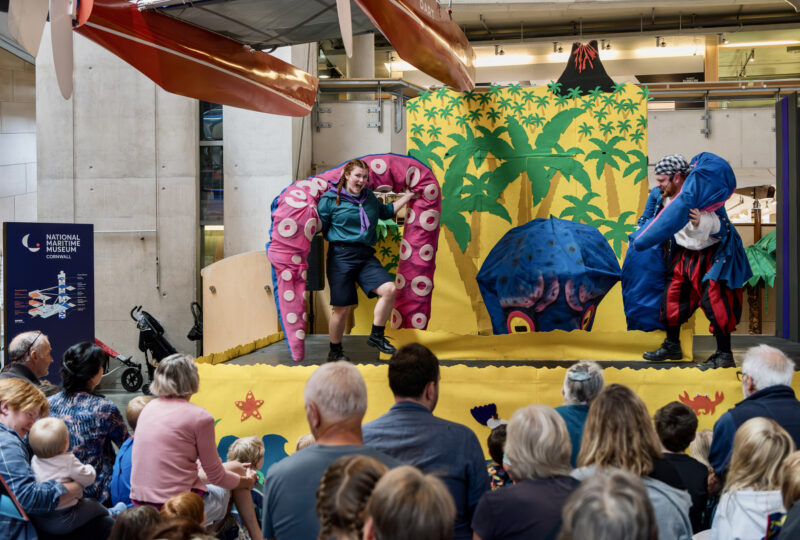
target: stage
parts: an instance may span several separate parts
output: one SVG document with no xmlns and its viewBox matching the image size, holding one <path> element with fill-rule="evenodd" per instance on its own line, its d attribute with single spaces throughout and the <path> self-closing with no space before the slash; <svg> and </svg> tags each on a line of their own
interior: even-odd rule
<svg viewBox="0 0 800 540">
<path fill-rule="evenodd" d="M 738 366 L 747 349 L 760 344 L 767 344 L 782 350 L 800 366 L 800 344 L 774 336 L 752 335 L 732 335 L 732 348 Z M 274 366 L 279 365 L 293 366 L 298 364 L 294 362 L 284 341 L 278 341 L 253 352 L 231 360 L 225 364 L 240 365 L 252 365 L 261 364 Z M 463 365 L 474 367 L 501 366 L 567 367 L 575 362 L 574 360 L 504 360 L 500 361 L 465 359 L 463 360 L 439 360 L 442 366 Z M 366 345 L 366 335 L 345 335 L 343 341 L 345 351 L 352 363 L 359 364 L 381 364 L 386 362 L 375 349 Z M 626 360 L 600 360 L 601 364 L 606 367 L 641 369 L 661 369 L 695 367 L 697 363 L 690 361 L 672 361 L 660 363 Z M 329 344 L 328 336 L 323 334 L 313 334 L 306 337 L 306 356 L 301 365 L 318 365 L 324 363 L 327 357 Z M 697 362 L 701 363 L 715 351 L 715 341 L 713 336 L 695 335 L 693 342 L 692 353 Z"/>
</svg>

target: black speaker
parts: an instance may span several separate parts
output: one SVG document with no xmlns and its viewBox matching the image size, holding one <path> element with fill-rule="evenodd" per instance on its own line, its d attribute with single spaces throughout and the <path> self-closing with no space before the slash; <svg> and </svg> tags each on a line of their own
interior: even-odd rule
<svg viewBox="0 0 800 540">
<path fill-rule="evenodd" d="M 307 259 L 308 268 L 306 282 L 306 289 L 309 291 L 319 291 L 324 289 L 325 283 L 325 277 L 324 244 L 323 238 L 321 234 L 316 234 L 311 241 L 310 250 Z"/>
</svg>

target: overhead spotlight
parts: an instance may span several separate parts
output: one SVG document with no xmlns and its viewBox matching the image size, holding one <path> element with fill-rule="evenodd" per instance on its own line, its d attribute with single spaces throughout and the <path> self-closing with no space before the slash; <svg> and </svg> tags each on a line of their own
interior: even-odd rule
<svg viewBox="0 0 800 540">
<path fill-rule="evenodd" d="M 611 50 L 611 44 L 610 39 L 605 45 L 605 50 Z"/>
<path fill-rule="evenodd" d="M 560 52 L 559 42 L 555 41 L 553 43 L 553 53 L 557 53 Z"/>
<path fill-rule="evenodd" d="M 666 47 L 666 43 L 664 39 L 662 38 L 660 45 L 660 47 Z"/>
<path fill-rule="evenodd" d="M 611 49 L 611 45 L 610 40 L 607 41 L 603 39 L 601 41 L 600 50 L 609 50 Z"/>
<path fill-rule="evenodd" d="M 748 62 L 753 63 L 754 63 L 755 59 L 754 53 L 754 49 L 751 49 L 748 59 Z"/>
<path fill-rule="evenodd" d="M 495 45 L 495 56 L 501 56 L 505 54 L 505 53 L 501 46 L 497 45 Z"/>
<path fill-rule="evenodd" d="M 723 45 L 729 43 L 729 41 L 728 39 L 724 37 L 722 33 L 718 33 L 718 43 L 719 45 Z"/>
</svg>

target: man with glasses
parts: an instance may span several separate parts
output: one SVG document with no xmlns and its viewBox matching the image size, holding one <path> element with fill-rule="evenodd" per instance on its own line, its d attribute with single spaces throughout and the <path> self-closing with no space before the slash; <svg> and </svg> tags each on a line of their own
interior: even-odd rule
<svg viewBox="0 0 800 540">
<path fill-rule="evenodd" d="M 796 445 L 800 448 L 800 405 L 791 386 L 795 366 L 794 362 L 778 349 L 765 345 L 761 345 L 749 349 L 745 355 L 741 371 L 736 373 L 742 383 L 742 388 L 745 399 L 723 414 L 714 425 L 712 441 L 709 454 L 709 463 L 714 472 L 709 479 L 709 488 L 715 487 L 719 489 L 730 459 L 735 432 L 744 422 L 754 417 L 764 417 L 773 419 L 791 435 Z"/>
<path fill-rule="evenodd" d="M 668 360 L 680 360 L 683 356 L 679 338 L 680 326 L 687 321 L 699 306 L 710 321 L 710 329 L 716 338 L 717 346 L 715 353 L 698 366 L 701 370 L 722 367 L 735 367 L 731 346 L 730 335 L 740 320 L 742 308 L 742 284 L 737 282 L 735 287 L 723 280 L 708 279 L 708 275 L 717 267 L 735 258 L 725 256 L 728 243 L 724 241 L 732 228 L 723 207 L 711 212 L 691 209 L 688 216 L 689 220 L 685 227 L 675 234 L 666 246 L 667 280 L 662 300 L 660 318 L 667 330 L 667 337 L 658 350 L 643 353 L 644 360 L 656 362 Z M 655 166 L 655 176 L 658 192 L 654 190 L 647 206 L 653 217 L 679 194 L 692 168 L 680 154 L 664 156 Z"/>
<path fill-rule="evenodd" d="M 42 387 L 43 383 L 39 379 L 47 376 L 53 360 L 51 353 L 51 347 L 48 337 L 40 331 L 29 331 L 17 335 L 11 340 L 7 353 L 7 364 L 0 375 L 0 379 L 7 378 L 18 378 L 23 379 L 38 387 Z"/>
</svg>

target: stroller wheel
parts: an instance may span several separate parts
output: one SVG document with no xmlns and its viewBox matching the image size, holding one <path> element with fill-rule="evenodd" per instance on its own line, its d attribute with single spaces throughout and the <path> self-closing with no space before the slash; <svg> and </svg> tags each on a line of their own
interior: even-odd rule
<svg viewBox="0 0 800 540">
<path fill-rule="evenodd" d="M 143 381 L 143 377 L 139 369 L 131 367 L 124 370 L 121 377 L 121 382 L 124 389 L 130 392 L 137 392 L 142 385 Z"/>
<path fill-rule="evenodd" d="M 150 385 L 151 384 L 147 383 L 142 386 L 142 393 L 145 395 L 152 395 L 150 392 Z"/>
</svg>

